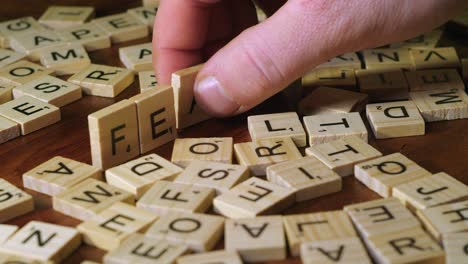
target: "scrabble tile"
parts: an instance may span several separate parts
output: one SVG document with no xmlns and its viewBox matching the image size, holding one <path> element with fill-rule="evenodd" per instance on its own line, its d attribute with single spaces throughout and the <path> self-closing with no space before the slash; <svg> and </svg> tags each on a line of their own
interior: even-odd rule
<svg viewBox="0 0 468 264">
<path fill-rule="evenodd" d="M 54 262 L 50 261 L 42 261 L 36 260 L 29 258 L 9 254 L 5 254 L 0 252 L 0 263 L 8 263 L 35 264 L 51 264 Z"/>
<path fill-rule="evenodd" d="M 413 61 L 410 55 L 410 51 L 404 47 L 400 49 L 370 49 L 362 51 L 366 68 L 369 69 L 383 71 L 393 70 L 397 69 L 410 70 L 414 69 Z"/>
<path fill-rule="evenodd" d="M 384 197 L 388 197 L 392 196 L 392 191 L 394 187 L 404 183 L 410 182 L 416 179 L 432 175 L 431 173 L 400 153 L 396 153 L 388 155 L 355 165 L 354 170 L 354 174 L 357 180 L 358 180 L 375 192 Z"/>
<path fill-rule="evenodd" d="M 18 188 L 14 185 L 5 180 L 0 178 L 0 223 L 3 223 L 18 216 L 23 215 L 34 210 L 34 202 L 32 196 Z"/>
<path fill-rule="evenodd" d="M 116 203 L 91 218 L 86 220 L 77 226 L 77 228 L 82 234 L 85 243 L 108 251 L 117 249 L 124 240 L 134 233 L 144 231 L 155 221 L 159 218 L 158 216 L 145 210 L 133 206 L 125 203 Z"/>
<path fill-rule="evenodd" d="M 191 161 L 196 160 L 215 161 L 230 164 L 232 163 L 233 142 L 233 138 L 227 137 L 221 138 L 179 138 L 175 140 L 171 161 L 176 164 L 182 167 L 186 167 Z"/>
<path fill-rule="evenodd" d="M 150 42 L 148 43 L 141 44 L 125 47 L 119 49 L 119 57 L 121 61 L 127 69 L 130 69 L 136 72 L 147 71 L 153 70 L 152 57 L 152 43 Z"/>
<path fill-rule="evenodd" d="M 463 119 L 468 118 L 468 96 L 464 90 L 459 88 L 446 88 L 444 89 L 429 90 L 427 91 L 411 92 L 410 97 L 417 106 L 423 117 L 426 122 L 430 122 L 448 120 Z"/>
<path fill-rule="evenodd" d="M 0 105 L 9 101 L 13 100 L 13 88 L 17 86 L 10 84 L 9 84 L 5 82 L 1 81 L 0 82 Z"/>
<path fill-rule="evenodd" d="M 72 26 L 79 25 L 83 24 L 89 20 L 94 17 L 95 12 L 94 7 L 78 6 L 49 6 L 45 12 L 39 19 L 39 23 L 40 23 L 50 28 L 57 29 L 66 28 Z"/>
<path fill-rule="evenodd" d="M 353 52 L 340 55 L 329 60 L 325 63 L 321 64 L 316 67 L 316 69 L 320 69 L 324 68 L 329 69 L 361 69 L 361 62 L 359 58 L 356 53 Z"/>
<path fill-rule="evenodd" d="M 141 23 L 138 19 L 131 15 L 126 13 L 122 13 L 98 18 L 93 20 L 97 26 L 101 27 L 110 37 L 113 43 L 119 43 L 142 38 L 148 36 L 149 32 L 146 24 Z"/>
<path fill-rule="evenodd" d="M 158 7 L 159 5 L 160 0 L 143 0 L 143 6 L 146 7 Z"/>
<path fill-rule="evenodd" d="M 238 220 L 227 219 L 225 226 L 225 250 L 233 252 L 237 251 L 245 262 L 255 262 L 279 260 L 283 260 L 287 258 L 286 243 L 284 235 L 283 225 L 281 216 L 264 216 L 251 219 L 236 219 Z"/>
<path fill-rule="evenodd" d="M 237 252 L 228 251 L 224 250 L 216 250 L 218 251 L 213 251 L 205 253 L 192 254 L 183 256 L 177 259 L 177 264 L 200 264 L 213 263 L 236 264 L 243 264 L 242 260 Z"/>
<path fill-rule="evenodd" d="M 165 264 L 174 263 L 178 257 L 183 255 L 189 250 L 186 246 L 169 242 L 164 240 L 151 238 L 140 234 L 133 234 L 120 245 L 120 247 L 107 253 L 103 259 L 103 263 L 107 264 L 128 263 L 151 264 Z"/>
<path fill-rule="evenodd" d="M 404 73 L 400 70 L 397 70 L 389 72 L 382 72 L 363 74 L 358 78 L 361 93 L 366 93 L 369 97 L 369 102 L 380 102 L 387 101 L 404 100 L 408 99 L 408 84 L 405 77 Z"/>
<path fill-rule="evenodd" d="M 30 189 L 52 196 L 56 195 L 85 180 L 91 178 L 98 179 L 102 179 L 102 171 L 99 169 L 84 163 L 83 163 L 70 159 L 59 156 L 56 156 L 51 159 L 39 165 L 23 174 L 23 183 L 24 187 Z"/>
<path fill-rule="evenodd" d="M 304 129 L 298 116 L 296 112 L 287 112 L 281 113 L 249 116 L 247 120 L 248 124 L 248 129 L 253 142 L 254 140 L 267 138 L 274 139 L 288 137 L 292 138 L 295 144 L 299 147 L 304 147 L 307 145 L 306 136 Z"/>
<path fill-rule="evenodd" d="M 468 243 L 468 237 L 466 233 L 450 233 L 445 235 L 443 243 L 446 255 L 446 264 L 456 264 L 466 262 L 468 259 L 468 254 L 466 251 Z"/>
<path fill-rule="evenodd" d="M 429 208 L 425 210 L 419 211 L 416 212 L 417 216 L 421 219 L 426 229 L 430 233 L 439 241 L 447 234 L 452 233 L 464 232 L 468 231 L 468 216 L 464 212 L 468 211 L 468 201 L 463 201 L 461 202 L 453 203 Z"/>
<path fill-rule="evenodd" d="M 397 102 L 393 102 L 374 104 L 370 104 L 366 106 L 366 113 L 369 123 L 376 139 L 380 139 L 412 136 L 425 135 L 425 125 L 424 120 L 419 111 L 415 103 L 411 101 L 399 101 Z"/>
<path fill-rule="evenodd" d="M 154 212 L 159 215 L 165 215 L 174 212 L 197 213 L 202 213 L 208 210 L 211 206 L 212 201 L 215 195 L 214 189 L 196 186 L 196 185 L 176 183 L 163 180 L 159 180 L 137 201 L 137 207 L 139 207 Z"/>
<path fill-rule="evenodd" d="M 318 68 L 308 72 L 302 77 L 302 86 L 321 86 L 344 87 L 356 87 L 356 77 L 353 69 L 347 68 Z"/>
<path fill-rule="evenodd" d="M 11 36 L 18 34 L 40 30 L 45 29 L 32 17 L 22 17 L 16 19 L 5 21 L 0 24 L 0 34 L 4 37 L 0 37 L 0 47 L 5 48 L 10 48 L 10 40 Z"/>
<path fill-rule="evenodd" d="M 46 49 L 55 47 L 64 43 L 61 39 L 59 35 L 52 31 L 46 30 L 39 30 L 37 31 L 26 32 L 17 34 L 10 37 L 10 44 L 13 50 L 17 52 L 26 54 L 28 59 L 35 61 L 40 61 L 40 53 Z"/>
<path fill-rule="evenodd" d="M 410 54 L 412 58 L 416 70 L 422 69 L 441 68 L 459 68 L 461 65 L 455 48 L 451 47 L 446 47 L 442 48 L 422 49 L 415 50 L 415 49 L 410 50 Z"/>
<path fill-rule="evenodd" d="M 209 116 L 204 113 L 197 105 L 193 93 L 196 76 L 203 66 L 204 65 L 198 65 L 189 68 L 183 69 L 173 73 L 171 80 L 171 84 L 174 90 L 175 105 L 175 109 L 177 116 L 177 128 L 185 128 L 193 125 L 203 121 L 209 119 Z"/>
<path fill-rule="evenodd" d="M 463 58 L 462 60 L 461 58 L 462 68 L 462 77 L 464 80 L 464 81 L 468 83 L 468 58 Z"/>
<path fill-rule="evenodd" d="M 213 201 L 214 210 L 218 213 L 232 219 L 247 218 L 253 218 L 259 215 L 272 214 L 283 211 L 294 203 L 294 191 L 291 189 L 279 186 L 256 177 L 252 177 L 234 187 L 230 190 L 216 197 Z"/>
<path fill-rule="evenodd" d="M 285 162 L 267 167 L 267 180 L 280 186 L 281 186 L 295 190 L 295 198 L 297 202 L 308 200 L 339 191 L 342 189 L 342 180 L 340 176 L 330 169 L 317 159 L 313 157 L 306 157 L 299 159 Z"/>
<path fill-rule="evenodd" d="M 107 97 L 114 98 L 132 84 L 134 80 L 134 74 L 129 70 L 122 68 L 103 65 L 91 64 L 90 66 L 79 72 L 71 76 L 68 80 L 70 82 L 79 85 L 83 88 L 83 92 L 88 95 Z"/>
<path fill-rule="evenodd" d="M 19 137 L 21 134 L 21 130 L 19 124 L 15 122 L 1 116 L 0 117 L 0 144 L 4 143 L 15 138 Z"/>
<path fill-rule="evenodd" d="M 404 72 L 409 85 L 411 91 L 431 90 L 435 89 L 448 88 L 457 88 L 464 89 L 464 84 L 462 79 L 460 75 L 456 69 L 432 69 L 428 70 L 423 70 Z"/>
<path fill-rule="evenodd" d="M 103 169 L 109 168 L 130 160 L 137 157 L 140 152 L 138 134 L 137 113 L 135 103 L 129 100 L 124 100 L 109 106 L 89 115 L 88 120 L 90 139 L 92 162 L 93 166 Z"/>
<path fill-rule="evenodd" d="M 263 139 L 259 139 L 254 142 L 247 142 L 234 144 L 235 153 L 237 160 L 241 165 L 248 166 L 252 174 L 258 176 L 266 175 L 266 168 L 271 165 L 282 162 L 302 158 L 301 154 L 294 143 L 291 138 L 285 137 L 287 138 L 268 139 L 270 138 Z"/>
<path fill-rule="evenodd" d="M 300 101 L 298 107 L 300 114 L 305 115 L 314 115 L 324 113 L 338 113 L 359 112 L 363 109 L 367 101 L 367 95 L 355 92 L 326 87 L 319 87 L 312 92 Z"/>
<path fill-rule="evenodd" d="M 23 85 L 18 86 L 13 89 L 13 93 L 16 98 L 26 95 L 32 97 L 41 101 L 45 103 L 51 104 L 57 107 L 61 107 L 71 103 L 78 100 L 82 98 L 81 87 L 77 85 L 67 82 L 55 77 L 47 75 L 45 75 Z"/>
<path fill-rule="evenodd" d="M 425 33 L 413 38 L 400 42 L 390 44 L 390 48 L 394 48 L 423 49 L 431 49 L 436 47 L 439 43 L 441 39 L 443 34 L 443 30 L 435 30 Z"/>
<path fill-rule="evenodd" d="M 268 18 L 267 14 L 259 7 L 256 5 L 255 4 L 256 8 L 256 13 L 258 22 L 260 23 L 264 21 Z"/>
<path fill-rule="evenodd" d="M 421 225 L 417 218 L 402 204 L 395 198 L 385 198 L 356 204 L 352 204 L 344 207 L 344 210 L 351 218 L 360 235 L 366 239 L 372 237 L 395 232 L 402 230 L 420 228 Z"/>
<path fill-rule="evenodd" d="M 5 49 L 0 49 L 0 68 L 4 67 L 8 65 L 23 59 L 27 56 L 24 54 L 20 53 Z"/>
<path fill-rule="evenodd" d="M 0 81 L 3 83 L 14 85 L 16 86 L 24 84 L 44 75 L 50 75 L 53 71 L 31 62 L 23 60 L 19 61 L 7 66 L 0 69 Z"/>
<path fill-rule="evenodd" d="M 420 227 L 416 229 L 409 229 L 380 236 L 370 238 L 368 242 L 369 252 L 376 263 L 444 263 L 444 252 L 436 242 L 431 239 L 429 235 L 424 232 Z"/>
<path fill-rule="evenodd" d="M 351 113 L 333 113 L 321 114 L 310 116 L 305 116 L 303 119 L 308 136 L 310 146 L 326 143 L 349 136 L 356 136 L 368 143 L 368 134 L 367 129 L 359 113 L 355 112 Z"/>
<path fill-rule="evenodd" d="M 158 239 L 163 239 L 169 242 L 185 245 L 191 250 L 195 252 L 205 252 L 213 249 L 223 235 L 224 221 L 224 217 L 201 214 L 175 213 L 171 213 L 162 217 L 156 222 L 149 227 L 145 234 L 146 236 Z"/>
<path fill-rule="evenodd" d="M 64 44 L 47 49 L 41 52 L 39 56 L 42 65 L 43 65 L 48 69 L 54 70 L 56 75 L 68 75 L 77 73 L 81 71 L 90 66 L 91 61 L 86 51 L 81 44 L 77 43 L 73 43 L 69 44 Z"/>
<path fill-rule="evenodd" d="M 134 200 L 134 196 L 120 189 L 103 182 L 91 178 L 77 184 L 70 188 L 54 196 L 52 200 L 54 210 L 58 211 L 66 215 L 82 220 L 90 219 L 115 203 L 122 202 L 133 204 Z"/>
<path fill-rule="evenodd" d="M 144 7 L 139 7 L 130 9 L 126 12 L 138 19 L 141 23 L 146 24 L 152 30 L 154 26 L 154 22 L 157 10 L 157 7 L 148 7 L 142 6 Z"/>
<path fill-rule="evenodd" d="M 106 170 L 106 180 L 109 184 L 133 194 L 138 200 L 157 180 L 172 180 L 182 172 L 182 168 L 155 154 L 150 154 Z"/>
<path fill-rule="evenodd" d="M 177 137 L 176 118 L 174 108 L 174 100 L 172 87 L 167 85 L 159 88 L 146 91 L 131 98 L 129 100 L 134 102 L 136 104 L 138 120 L 138 125 L 140 148 L 140 153 L 143 154 L 169 142 L 173 141 Z"/>
<path fill-rule="evenodd" d="M 70 43 L 77 43 L 82 45 L 88 52 L 111 47 L 111 42 L 110 37 L 104 30 L 96 26 L 95 22 L 90 22 L 82 25 L 70 27 L 65 29 L 57 30 L 57 34 L 60 36 L 63 41 Z"/>
<path fill-rule="evenodd" d="M 11 236 L 18 230 L 18 226 L 12 225 L 8 225 L 0 224 L 0 245 L 2 244 Z"/>
<path fill-rule="evenodd" d="M 463 199 L 468 197 L 468 187 L 464 184 L 456 179 L 445 173 L 441 172 L 427 177 L 423 177 L 407 183 L 396 186 L 393 191 L 393 196 L 399 199 L 412 210 L 424 210 L 431 207 Z"/>
<path fill-rule="evenodd" d="M 19 124 L 21 128 L 21 133 L 23 136 L 60 121 L 61 117 L 60 109 L 50 104 L 45 103 L 32 97 L 27 96 L 23 96 L 19 98 L 0 105 L 0 115 L 9 119 Z"/>
<path fill-rule="evenodd" d="M 141 93 L 148 89 L 156 88 L 158 87 L 158 83 L 153 70 L 149 71 L 142 71 L 138 73 L 139 78 L 139 82 L 140 92 Z"/>
<path fill-rule="evenodd" d="M 370 264 L 372 263 L 362 243 L 358 237 L 352 237 L 350 238 L 345 238 L 333 240 L 324 240 L 307 242 L 301 245 L 300 254 L 302 263 L 306 264 L 323 263 L 366 263 Z"/>
<path fill-rule="evenodd" d="M 218 194 L 224 193 L 232 188 L 236 185 L 250 177 L 248 167 L 239 165 L 235 165 L 208 161 L 194 160 L 189 165 L 182 173 L 175 178 L 174 182 L 188 184 L 215 189 Z"/>
<path fill-rule="evenodd" d="M 380 152 L 361 139 L 355 136 L 350 136 L 334 141 L 323 144 L 316 145 L 306 149 L 306 156 L 313 156 L 321 161 L 329 168 L 333 170 L 342 177 L 352 175 L 353 173 L 353 168 L 355 164 L 376 158 L 382 156 Z"/>
<path fill-rule="evenodd" d="M 356 237 L 357 235 L 350 220 L 344 211 L 330 211 L 328 212 L 324 212 L 304 214 L 288 215 L 283 217 L 283 222 L 287 237 L 291 255 L 294 256 L 299 256 L 301 244 L 306 242 L 338 239 Z"/>
</svg>

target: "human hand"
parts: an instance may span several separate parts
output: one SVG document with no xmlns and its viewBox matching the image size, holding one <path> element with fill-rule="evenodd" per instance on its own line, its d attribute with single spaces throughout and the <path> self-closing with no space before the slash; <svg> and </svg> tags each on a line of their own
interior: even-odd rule
<svg viewBox="0 0 468 264">
<path fill-rule="evenodd" d="M 262 0 L 258 2 L 274 14 L 264 22 L 256 25 L 256 14 L 254 6 L 250 0 L 161 0 L 156 19 L 155 30 L 153 37 L 153 52 L 155 68 L 159 82 L 166 84 L 170 83 L 171 73 L 180 69 L 207 61 L 197 77 L 194 93 L 198 105 L 209 114 L 220 117 L 234 115 L 248 110 L 275 94 L 313 67 L 335 56 L 345 53 L 379 46 L 413 37 L 420 33 L 425 32 L 441 24 L 468 6 L 466 0 L 309 0 L 290 0 L 285 3 L 281 0 Z"/>
</svg>

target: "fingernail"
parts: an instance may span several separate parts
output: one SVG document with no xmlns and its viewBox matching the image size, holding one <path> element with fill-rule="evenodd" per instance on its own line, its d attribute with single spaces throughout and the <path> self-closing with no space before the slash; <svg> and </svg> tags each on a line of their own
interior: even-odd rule
<svg viewBox="0 0 468 264">
<path fill-rule="evenodd" d="M 240 107 L 238 104 L 234 102 L 226 92 L 220 83 L 215 77 L 210 76 L 203 79 L 197 83 L 194 91 L 197 103 L 206 113 L 211 115 L 220 117 L 229 116 L 235 113 Z"/>
</svg>

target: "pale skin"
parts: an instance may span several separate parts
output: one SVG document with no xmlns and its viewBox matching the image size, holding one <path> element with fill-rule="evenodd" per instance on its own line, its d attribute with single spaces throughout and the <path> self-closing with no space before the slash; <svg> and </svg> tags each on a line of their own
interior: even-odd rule
<svg viewBox="0 0 468 264">
<path fill-rule="evenodd" d="M 171 73 L 183 68 L 206 62 L 197 77 L 194 92 L 197 103 L 202 109 L 213 116 L 222 117 L 231 116 L 247 111 L 278 92 L 312 68 L 328 59 L 341 54 L 379 46 L 407 39 L 428 31 L 442 24 L 468 6 L 468 1 L 464 0 L 271 0 L 259 0 L 255 1 L 271 16 L 264 22 L 257 25 L 256 12 L 251 0 L 161 0 L 157 15 L 153 41 L 153 55 L 157 78 L 161 84 L 170 84 Z"/>
</svg>

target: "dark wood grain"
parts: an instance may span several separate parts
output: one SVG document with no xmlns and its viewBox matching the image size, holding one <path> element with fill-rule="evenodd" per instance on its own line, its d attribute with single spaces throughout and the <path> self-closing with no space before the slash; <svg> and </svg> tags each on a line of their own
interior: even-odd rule
<svg viewBox="0 0 468 264">
<path fill-rule="evenodd" d="M 138 92 L 138 83 L 134 84 L 115 99 L 86 96 L 82 99 L 62 108 L 62 121 L 58 123 L 31 134 L 0 145 L 0 177 L 22 187 L 22 173 L 57 155 L 61 155 L 82 162 L 91 163 L 87 119 L 87 115 L 122 99 L 130 97 Z M 385 154 L 400 152 L 412 159 L 433 173 L 444 171 L 468 184 L 468 120 L 440 122 L 426 124 L 427 131 L 425 136 L 380 140 L 370 139 L 371 144 Z M 227 136 L 234 137 L 234 142 L 243 142 L 251 140 L 247 130 L 246 117 L 251 114 L 278 112 L 287 110 L 285 99 L 279 95 L 271 99 L 247 114 L 225 120 L 210 120 L 180 132 L 180 137 L 198 137 Z M 119 1 L 99 0 L 89 1 L 77 0 L 55 1 L 21 0 L 19 1 L 3 1 L 0 10 L 0 17 L 2 21 L 7 19 L 30 15 L 37 17 L 51 4 L 90 5 L 96 6 L 99 16 L 123 11 L 130 7 L 139 5 L 139 1 L 123 0 Z M 345 205 L 380 198 L 352 177 L 345 177 L 342 192 L 297 204 L 287 210 L 285 214 L 314 212 L 340 209 Z M 28 190 L 35 198 L 36 211 L 8 222 L 8 224 L 23 225 L 32 220 L 39 220 L 69 226 L 75 226 L 80 222 L 52 210 L 50 197 Z M 146 38 L 140 40 L 129 42 L 89 54 L 93 62 L 111 65 L 122 65 L 118 59 L 118 48 L 151 40 Z M 105 252 L 83 244 L 65 263 L 78 263 L 85 259 L 100 261 Z M 172 142 L 153 151 L 165 157 L 170 158 Z M 300 263 L 299 259 L 290 259 L 276 263 Z M 448 37 L 448 44 L 459 43 L 456 38 Z M 466 45 L 462 44 L 459 49 L 465 55 Z M 218 248 L 222 248 L 223 243 L 219 242 Z"/>
</svg>

